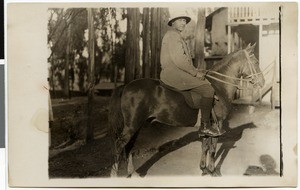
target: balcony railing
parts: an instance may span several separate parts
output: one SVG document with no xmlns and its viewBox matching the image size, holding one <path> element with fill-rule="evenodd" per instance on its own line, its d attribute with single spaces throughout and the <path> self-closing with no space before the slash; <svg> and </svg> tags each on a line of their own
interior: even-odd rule
<svg viewBox="0 0 300 190">
<path fill-rule="evenodd" d="M 262 7 L 229 7 L 228 12 L 228 21 L 230 25 L 241 24 L 263 24 L 278 23 L 279 21 L 279 8 L 277 7 L 266 7 L 268 8 Z"/>
</svg>

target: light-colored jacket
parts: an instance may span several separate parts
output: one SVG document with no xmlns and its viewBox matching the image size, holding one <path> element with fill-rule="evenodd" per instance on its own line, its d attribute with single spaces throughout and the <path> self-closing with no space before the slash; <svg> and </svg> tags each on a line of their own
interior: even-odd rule
<svg viewBox="0 0 300 190">
<path fill-rule="evenodd" d="M 160 78 L 164 83 L 168 85 L 176 88 L 180 90 L 187 90 L 198 87 L 204 84 L 208 84 L 208 80 L 201 80 L 198 78 L 196 78 L 197 70 L 193 65 L 192 60 L 189 49 L 188 49 L 187 45 L 178 31 L 174 29 L 170 29 L 163 38 L 162 43 L 160 59 L 161 65 L 162 70 L 161 71 Z"/>
</svg>

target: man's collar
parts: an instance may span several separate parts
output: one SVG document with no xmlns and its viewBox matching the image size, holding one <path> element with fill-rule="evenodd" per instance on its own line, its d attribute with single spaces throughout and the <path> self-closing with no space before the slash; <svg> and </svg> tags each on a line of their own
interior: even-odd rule
<svg viewBox="0 0 300 190">
<path fill-rule="evenodd" d="M 171 30 L 176 32 L 182 36 L 182 32 L 179 31 L 172 27 L 171 27 L 170 31 Z"/>
</svg>

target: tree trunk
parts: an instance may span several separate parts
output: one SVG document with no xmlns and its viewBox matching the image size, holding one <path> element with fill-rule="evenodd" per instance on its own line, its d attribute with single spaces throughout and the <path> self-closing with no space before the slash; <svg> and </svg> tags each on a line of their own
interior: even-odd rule
<svg viewBox="0 0 300 190">
<path fill-rule="evenodd" d="M 71 34 L 70 36 L 71 30 L 71 23 L 68 27 L 67 34 L 67 41 L 66 58 L 64 70 L 65 71 L 64 82 L 64 94 L 65 98 L 70 98 L 69 76 L 69 72 L 70 58 L 70 42 L 71 42 L 70 38 Z"/>
<path fill-rule="evenodd" d="M 110 18 L 111 21 L 109 27 L 110 25 L 111 31 L 111 37 L 111 52 L 112 58 L 111 56 L 112 64 L 112 68 L 113 66 L 111 73 L 113 77 L 114 86 L 117 87 L 117 79 L 118 71 L 118 67 L 117 63 L 114 58 L 115 52 L 115 38 L 116 28 L 116 24 L 114 25 L 112 25 L 112 21 L 113 19 L 117 22 L 115 17 L 115 13 L 114 12 L 116 11 L 115 8 L 111 8 L 109 9 L 111 17 Z"/>
<path fill-rule="evenodd" d="M 160 21 L 158 16 L 159 12 L 159 8 L 151 8 L 151 62 L 152 60 L 150 71 L 151 78 L 158 78 L 158 66 L 159 68 L 158 58 L 159 54 L 158 49 L 158 39 L 160 38 L 159 29 L 160 24 L 159 21 Z"/>
<path fill-rule="evenodd" d="M 169 12 L 167 8 L 160 8 L 161 10 L 161 14 L 160 16 L 161 20 L 161 24 L 160 22 L 161 26 L 160 39 L 161 39 L 160 42 L 160 49 L 161 47 L 161 43 L 163 38 L 165 34 L 169 28 L 168 24 L 167 24 L 169 20 L 170 17 Z"/>
<path fill-rule="evenodd" d="M 133 80 L 137 78 L 139 78 L 140 66 L 140 61 L 139 42 L 140 36 L 139 32 L 140 16 L 139 9 L 137 8 L 127 8 L 127 34 L 126 42 L 127 46 L 126 46 L 125 67 L 125 82 L 126 84 Z"/>
<path fill-rule="evenodd" d="M 88 116 L 87 125 L 86 142 L 88 142 L 92 141 L 94 137 L 93 132 L 94 134 L 94 130 L 93 126 L 91 122 L 92 118 L 92 113 L 93 97 L 93 93 L 95 81 L 94 72 L 95 72 L 94 55 L 94 33 L 93 18 L 92 9 L 90 8 L 88 8 L 88 25 L 89 37 L 88 46 L 89 54 L 88 73 Z"/>
<path fill-rule="evenodd" d="M 151 61 L 152 61 L 150 70 L 150 74 L 152 78 L 159 78 L 161 70 L 160 61 L 160 55 L 162 39 L 168 28 L 167 24 L 169 16 L 168 10 L 165 8 L 151 8 Z"/>
<path fill-rule="evenodd" d="M 51 78 L 52 88 L 53 94 L 53 98 L 56 98 L 55 85 L 54 75 L 55 77 L 53 66 L 54 65 L 53 61 L 54 63 L 53 58 L 51 58 Z"/>
<path fill-rule="evenodd" d="M 206 19 L 205 14 L 205 8 L 199 8 L 198 11 L 198 18 L 196 30 L 197 31 L 195 37 L 195 62 L 198 68 L 201 69 L 206 69 L 206 64 L 204 60 L 205 55 L 204 54 L 204 46 L 205 40 L 204 42 L 205 30 L 205 23 Z"/>
<path fill-rule="evenodd" d="M 150 70 L 151 66 L 150 49 L 150 9 L 148 8 L 143 8 L 143 23 L 142 21 L 143 27 L 143 52 L 142 56 L 143 66 L 143 77 L 146 78 L 150 78 Z"/>
</svg>

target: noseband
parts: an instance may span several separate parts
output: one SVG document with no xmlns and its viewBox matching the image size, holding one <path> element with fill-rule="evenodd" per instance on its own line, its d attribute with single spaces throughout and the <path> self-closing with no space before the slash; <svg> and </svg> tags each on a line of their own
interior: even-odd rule
<svg viewBox="0 0 300 190">
<path fill-rule="evenodd" d="M 254 67 L 254 63 L 251 61 L 251 57 L 255 56 L 253 55 L 255 54 L 249 55 L 249 53 L 245 50 L 242 51 L 246 54 L 245 55 L 247 60 L 247 63 L 246 63 L 251 74 L 249 75 L 245 78 L 239 78 L 233 77 L 214 71 L 210 70 L 206 71 L 206 76 L 210 78 L 226 84 L 237 87 L 239 89 L 246 89 L 246 88 L 241 86 L 240 83 L 241 82 L 249 82 L 253 84 L 255 86 L 258 82 L 257 77 L 263 73 L 261 72 L 257 72 Z M 234 81 L 238 81 L 238 85 L 234 82 L 229 82 L 210 75 L 210 73 L 213 73 L 218 75 L 229 79 L 233 79 Z M 246 68 L 245 66 L 244 69 Z"/>
</svg>

